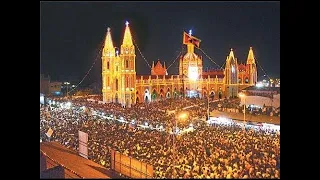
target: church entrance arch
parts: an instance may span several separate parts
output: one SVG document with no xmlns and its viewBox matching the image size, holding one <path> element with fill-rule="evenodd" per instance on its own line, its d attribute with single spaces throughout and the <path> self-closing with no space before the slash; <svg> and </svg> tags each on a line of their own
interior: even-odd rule
<svg viewBox="0 0 320 180">
<path fill-rule="evenodd" d="M 157 93 L 155 89 L 154 89 L 151 96 L 152 101 L 155 101 L 157 97 Z"/>
<path fill-rule="evenodd" d="M 213 101 L 215 94 L 215 92 L 213 91 L 211 91 L 210 96 L 210 97 Z"/>
<path fill-rule="evenodd" d="M 166 98 L 170 98 L 170 92 L 167 92 L 166 97 Z"/>
<path fill-rule="evenodd" d="M 151 99 L 151 95 L 148 89 L 145 89 L 144 94 L 144 100 L 145 102 L 149 102 Z"/>
</svg>

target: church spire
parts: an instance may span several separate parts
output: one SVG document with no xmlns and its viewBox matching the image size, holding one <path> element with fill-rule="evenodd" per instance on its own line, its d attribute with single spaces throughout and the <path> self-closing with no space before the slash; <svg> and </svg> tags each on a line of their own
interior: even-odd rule
<svg viewBox="0 0 320 180">
<path fill-rule="evenodd" d="M 114 55 L 114 48 L 111 34 L 110 30 L 111 30 L 108 26 L 107 31 L 107 32 L 104 45 L 104 49 L 103 54 L 110 55 Z"/>
<path fill-rule="evenodd" d="M 111 30 L 108 26 L 107 31 L 107 33 L 104 46 L 105 48 L 109 48 L 112 49 L 110 48 L 114 49 L 113 43 L 110 30 Z"/>
<path fill-rule="evenodd" d="M 235 59 L 232 47 L 229 54 L 229 58 L 231 61 L 232 58 Z"/>
<path fill-rule="evenodd" d="M 253 47 L 250 47 L 247 59 L 247 64 L 255 64 L 255 59 L 254 54 L 252 48 Z"/>
<path fill-rule="evenodd" d="M 122 45 L 125 45 L 132 46 L 133 44 L 132 38 L 129 26 L 129 22 L 127 20 L 126 23 L 126 27 L 125 31 Z"/>
</svg>

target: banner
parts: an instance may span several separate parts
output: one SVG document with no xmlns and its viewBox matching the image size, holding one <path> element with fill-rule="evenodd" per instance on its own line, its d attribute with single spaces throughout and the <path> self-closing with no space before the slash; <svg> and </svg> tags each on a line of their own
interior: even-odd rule
<svg viewBox="0 0 320 180">
<path fill-rule="evenodd" d="M 46 134 L 48 138 L 49 137 L 50 139 L 51 135 L 52 137 L 53 131 L 50 127 Z"/>
<path fill-rule="evenodd" d="M 201 40 L 195 37 L 188 34 L 189 33 L 184 32 L 183 35 L 183 44 L 187 45 L 187 44 L 191 43 L 192 44 L 198 48 L 199 48 Z"/>
<path fill-rule="evenodd" d="M 87 159 L 88 159 L 88 134 L 84 132 L 80 131 L 79 132 L 79 155 Z"/>
</svg>

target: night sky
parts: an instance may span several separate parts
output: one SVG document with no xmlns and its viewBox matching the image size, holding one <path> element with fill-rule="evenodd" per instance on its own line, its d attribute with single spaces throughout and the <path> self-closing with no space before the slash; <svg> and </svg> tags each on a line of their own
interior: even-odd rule
<svg viewBox="0 0 320 180">
<path fill-rule="evenodd" d="M 134 39 L 142 53 L 150 64 L 159 59 L 166 62 L 167 67 L 177 57 L 182 47 L 182 37 L 183 31 L 188 32 L 191 28 L 194 36 L 202 40 L 199 47 L 222 67 L 232 47 L 238 62 L 245 62 L 247 57 L 250 45 L 252 46 L 258 62 L 270 77 L 280 77 L 280 2 L 131 2 L 41 2 L 40 7 L 40 73 L 50 75 L 52 80 L 65 81 L 80 81 L 89 69 L 97 57 L 98 59 L 92 70 L 83 83 L 101 82 L 101 53 L 98 54 L 106 35 L 107 27 L 111 28 L 114 46 L 121 47 L 125 26 L 125 21 L 129 21 L 129 25 Z M 136 66 L 137 74 L 150 74 L 150 70 L 136 48 Z M 194 50 L 203 57 L 204 70 L 207 67 L 218 68 L 200 50 Z M 168 69 L 168 74 L 178 74 L 178 61 Z M 262 77 L 263 73 L 258 65 L 258 76 Z"/>
</svg>

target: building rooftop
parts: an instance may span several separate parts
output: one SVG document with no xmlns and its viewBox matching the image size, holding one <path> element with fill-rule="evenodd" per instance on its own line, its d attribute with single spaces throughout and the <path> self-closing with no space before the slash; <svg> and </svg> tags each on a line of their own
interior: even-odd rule
<svg viewBox="0 0 320 180">
<path fill-rule="evenodd" d="M 119 178 L 114 172 L 92 161 L 82 157 L 76 152 L 67 148 L 56 142 L 44 142 L 40 143 L 40 152 L 42 152 L 46 156 L 51 159 L 65 168 L 74 172 L 79 176 L 83 178 L 102 178 L 106 179 L 115 178 Z"/>
</svg>

